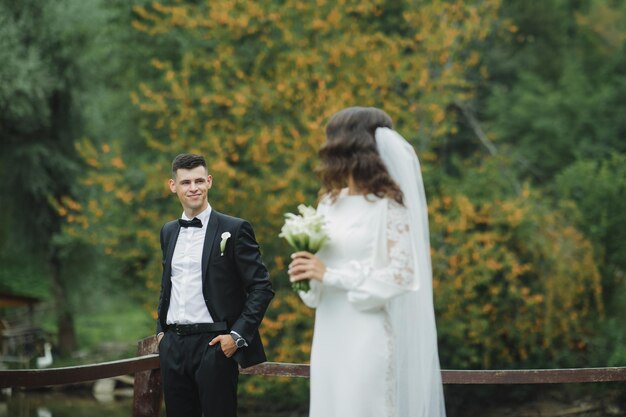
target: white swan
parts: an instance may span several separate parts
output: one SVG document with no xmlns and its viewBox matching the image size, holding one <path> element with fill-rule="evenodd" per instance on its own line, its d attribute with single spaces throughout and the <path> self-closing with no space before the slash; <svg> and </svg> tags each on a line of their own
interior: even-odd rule
<svg viewBox="0 0 626 417">
<path fill-rule="evenodd" d="M 49 366 L 52 364 L 53 360 L 51 352 L 51 345 L 49 342 L 45 342 L 44 345 L 44 356 L 42 357 L 37 357 L 36 360 L 37 368 L 44 368 Z"/>
</svg>

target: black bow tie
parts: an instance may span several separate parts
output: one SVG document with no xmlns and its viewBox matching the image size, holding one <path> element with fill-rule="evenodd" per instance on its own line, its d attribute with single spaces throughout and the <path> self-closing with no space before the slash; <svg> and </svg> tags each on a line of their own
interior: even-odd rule
<svg viewBox="0 0 626 417">
<path fill-rule="evenodd" d="M 185 228 L 189 227 L 193 227 L 202 228 L 202 224 L 201 220 L 197 218 L 194 218 L 191 220 L 178 219 L 178 222 L 181 227 L 185 227 Z"/>
</svg>

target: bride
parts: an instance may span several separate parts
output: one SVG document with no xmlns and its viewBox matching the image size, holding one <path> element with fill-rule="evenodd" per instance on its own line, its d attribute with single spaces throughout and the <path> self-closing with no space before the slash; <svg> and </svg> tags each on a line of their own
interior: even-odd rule
<svg viewBox="0 0 626 417">
<path fill-rule="evenodd" d="M 310 278 L 310 291 L 299 293 L 306 305 L 316 309 L 316 314 L 311 359 L 310 417 L 445 417 L 445 410 L 437 347 L 437 340 L 432 295 L 432 279 L 426 202 L 419 163 L 414 150 L 392 127 L 392 121 L 386 113 L 376 108 L 351 107 L 335 113 L 326 128 L 327 141 L 320 151 L 322 181 L 326 194 L 319 203 L 318 212 L 324 215 L 329 240 L 316 256 L 305 251 L 294 253 L 288 270 L 291 282 Z"/>
</svg>

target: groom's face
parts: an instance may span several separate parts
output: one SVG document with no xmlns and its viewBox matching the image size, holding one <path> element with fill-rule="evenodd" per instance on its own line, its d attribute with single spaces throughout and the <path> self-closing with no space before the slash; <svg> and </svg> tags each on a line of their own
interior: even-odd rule
<svg viewBox="0 0 626 417">
<path fill-rule="evenodd" d="M 212 183 L 212 177 L 207 172 L 206 167 L 199 166 L 192 169 L 178 169 L 174 178 L 169 180 L 170 190 L 177 195 L 187 215 L 194 215 L 199 213 L 205 209 L 208 205 L 207 195 Z"/>
</svg>

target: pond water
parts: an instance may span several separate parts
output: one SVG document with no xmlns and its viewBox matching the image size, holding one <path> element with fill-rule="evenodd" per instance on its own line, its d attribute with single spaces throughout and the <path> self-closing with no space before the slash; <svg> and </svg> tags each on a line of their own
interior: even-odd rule
<svg viewBox="0 0 626 417">
<path fill-rule="evenodd" d="M 103 416 L 112 417 L 130 417 L 132 413 L 132 398 L 113 399 L 112 401 L 100 402 L 88 393 L 81 393 L 71 394 L 56 392 L 14 392 L 9 396 L 4 396 L 0 401 L 0 417 L 99 417 Z"/>
<path fill-rule="evenodd" d="M 461 410 L 457 407 L 448 407 L 448 417 L 532 417 L 546 416 L 589 417 L 603 417 L 626 416 L 626 384 L 612 384 L 611 389 L 599 392 L 587 386 L 583 391 L 588 394 L 574 397 L 569 393 L 559 393 L 558 389 L 546 389 L 546 394 L 534 399 L 514 404 L 476 404 L 472 407 L 465 407 Z M 87 389 L 77 391 L 15 391 L 9 396 L 0 394 L 0 417 L 132 417 L 132 398 L 126 396 L 97 400 Z M 264 406 L 256 405 L 255 409 L 239 409 L 238 417 L 307 417 L 306 411 L 296 412 L 292 411 L 279 413 L 263 411 Z M 450 395 L 448 401 L 453 402 L 454 395 Z M 160 417 L 166 417 L 163 408 Z"/>
<path fill-rule="evenodd" d="M 88 391 L 71 392 L 47 391 L 15 391 L 9 396 L 0 394 L 0 417 L 127 417 L 132 417 L 132 397 L 118 397 L 98 400 Z M 307 414 L 289 413 L 268 413 L 261 411 L 239 410 L 238 417 L 303 417 Z M 161 417 L 165 417 L 165 411 L 161 409 Z"/>
</svg>

